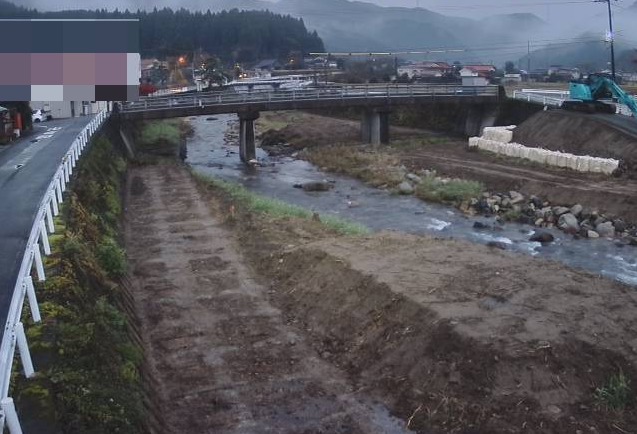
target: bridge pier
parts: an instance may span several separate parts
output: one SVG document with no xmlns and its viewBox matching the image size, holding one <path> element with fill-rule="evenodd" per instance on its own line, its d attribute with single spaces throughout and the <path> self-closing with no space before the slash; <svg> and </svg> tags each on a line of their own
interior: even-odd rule
<svg viewBox="0 0 637 434">
<path fill-rule="evenodd" d="M 485 106 L 481 105 L 479 106 L 472 106 L 469 108 L 464 128 L 464 133 L 468 136 L 481 136 L 482 130 L 486 127 L 494 126 L 499 112 L 498 106 Z"/>
<path fill-rule="evenodd" d="M 390 110 L 385 108 L 378 109 L 368 109 L 363 112 L 361 123 L 361 139 L 363 143 L 370 143 L 374 145 L 389 144 L 390 139 L 389 128 L 389 118 Z"/>
<path fill-rule="evenodd" d="M 239 112 L 238 114 L 240 121 L 240 158 L 242 162 L 247 163 L 251 160 L 256 159 L 256 147 L 255 140 L 254 121 L 259 118 L 259 112 L 249 111 L 245 112 Z"/>
</svg>

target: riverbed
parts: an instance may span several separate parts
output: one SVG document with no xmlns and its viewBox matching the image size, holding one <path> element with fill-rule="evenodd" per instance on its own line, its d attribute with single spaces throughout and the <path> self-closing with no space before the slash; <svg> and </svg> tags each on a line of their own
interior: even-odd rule
<svg viewBox="0 0 637 434">
<path fill-rule="evenodd" d="M 358 180 L 323 172 L 308 162 L 288 157 L 270 158 L 263 150 L 257 149 L 257 157 L 263 166 L 249 169 L 239 159 L 237 143 L 226 144 L 224 138 L 226 130 L 237 121 L 234 115 L 223 115 L 215 118 L 199 117 L 189 119 L 196 133 L 188 141 L 188 156 L 186 162 L 198 173 L 241 184 L 249 190 L 264 196 L 275 198 L 316 212 L 322 215 L 332 215 L 360 223 L 375 231 L 392 230 L 416 234 L 425 234 L 436 237 L 461 239 L 481 244 L 496 243 L 512 251 L 531 256 L 553 260 L 631 285 L 637 285 L 637 250 L 629 246 L 625 247 L 610 239 L 578 240 L 558 230 L 547 230 L 555 236 L 555 242 L 545 245 L 527 240 L 536 229 L 532 226 L 513 223 L 499 224 L 493 218 L 479 217 L 468 217 L 454 208 L 425 202 L 414 197 L 394 195 L 390 192 L 369 187 Z M 332 182 L 336 187 L 326 192 L 306 192 L 301 189 L 293 188 L 294 184 L 325 180 Z M 473 229 L 476 221 L 489 225 L 492 229 Z"/>
</svg>

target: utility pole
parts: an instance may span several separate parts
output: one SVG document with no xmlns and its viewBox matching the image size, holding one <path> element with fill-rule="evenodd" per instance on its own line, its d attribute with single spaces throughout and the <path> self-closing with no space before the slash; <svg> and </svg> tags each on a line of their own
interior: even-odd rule
<svg viewBox="0 0 637 434">
<path fill-rule="evenodd" d="M 595 0 L 595 2 L 600 2 L 607 3 L 608 8 L 609 26 L 609 34 L 611 53 L 611 71 L 612 81 L 616 81 L 615 55 L 614 50 L 614 35 L 612 15 L 611 0 Z"/>
<path fill-rule="evenodd" d="M 527 74 L 530 75 L 531 71 L 531 58 L 530 41 L 528 41 L 527 44 Z"/>
</svg>

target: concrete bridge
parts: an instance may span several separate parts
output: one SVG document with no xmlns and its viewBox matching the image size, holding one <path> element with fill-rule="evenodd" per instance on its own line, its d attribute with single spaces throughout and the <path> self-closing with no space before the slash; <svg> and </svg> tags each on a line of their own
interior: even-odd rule
<svg viewBox="0 0 637 434">
<path fill-rule="evenodd" d="M 158 119 L 232 113 L 237 113 L 240 120 L 240 154 L 243 162 L 256 158 L 254 123 L 261 111 L 342 108 L 360 107 L 364 109 L 361 124 L 361 137 L 364 143 L 380 144 L 389 143 L 389 115 L 393 107 L 429 104 L 461 104 L 471 107 L 464 131 L 469 135 L 479 135 L 481 128 L 494 123 L 501 94 L 498 86 L 422 85 L 350 85 L 297 89 L 247 92 L 223 91 L 144 98 L 138 101 L 127 103 L 120 108 L 118 116 L 121 121 Z M 123 131 L 122 137 L 127 140 Z"/>
</svg>

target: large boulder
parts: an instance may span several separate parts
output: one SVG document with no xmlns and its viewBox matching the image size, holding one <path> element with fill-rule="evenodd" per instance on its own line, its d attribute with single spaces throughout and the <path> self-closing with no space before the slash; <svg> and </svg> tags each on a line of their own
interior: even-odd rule
<svg viewBox="0 0 637 434">
<path fill-rule="evenodd" d="M 406 177 L 408 180 L 417 184 L 419 184 L 422 182 L 422 178 L 415 174 L 411 173 L 410 173 L 406 175 Z"/>
<path fill-rule="evenodd" d="M 608 222 L 601 223 L 596 226 L 596 232 L 602 237 L 611 237 L 615 236 L 615 229 L 612 222 L 608 221 Z"/>
<path fill-rule="evenodd" d="M 558 223 L 558 227 L 566 232 L 575 233 L 579 231 L 580 227 L 577 218 L 569 212 L 565 214 L 562 214 L 559 218 Z"/>
<path fill-rule="evenodd" d="M 554 215 L 558 216 L 558 217 L 570 212 L 570 209 L 565 207 L 557 206 L 552 209 Z"/>
<path fill-rule="evenodd" d="M 523 195 L 520 193 L 516 191 L 511 191 L 510 190 L 509 195 L 511 199 L 511 204 L 513 205 L 524 202 L 525 199 Z"/>
<path fill-rule="evenodd" d="M 551 234 L 547 232 L 543 231 L 535 231 L 535 233 L 530 237 L 529 241 L 536 242 L 545 243 L 549 243 L 554 241 L 554 236 Z"/>
<path fill-rule="evenodd" d="M 333 184 L 328 182 L 307 182 L 302 184 L 295 184 L 294 187 L 303 189 L 304 191 L 311 192 L 321 192 L 328 191 L 333 188 Z"/>
<path fill-rule="evenodd" d="M 570 211 L 574 216 L 579 217 L 582 213 L 583 210 L 583 206 L 579 204 L 577 204 L 573 206 Z"/>
<path fill-rule="evenodd" d="M 400 194 L 406 195 L 410 195 L 414 193 L 414 189 L 411 183 L 404 181 L 399 185 L 398 189 Z"/>
</svg>

